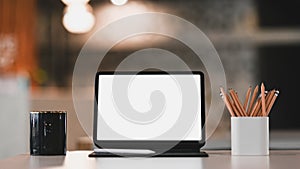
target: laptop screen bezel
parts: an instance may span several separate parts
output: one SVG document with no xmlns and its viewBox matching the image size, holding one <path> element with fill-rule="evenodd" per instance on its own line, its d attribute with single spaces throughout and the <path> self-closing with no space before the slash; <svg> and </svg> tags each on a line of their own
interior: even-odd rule
<svg viewBox="0 0 300 169">
<path fill-rule="evenodd" d="M 94 145 L 98 148 L 112 148 L 145 149 L 158 149 L 167 145 L 174 145 L 171 150 L 178 150 L 176 149 L 185 150 L 194 150 L 198 151 L 202 147 L 205 145 L 205 139 L 206 141 L 205 132 L 205 97 L 204 93 L 205 89 L 204 84 L 204 73 L 201 71 L 174 71 L 170 72 L 158 71 L 142 71 L 138 72 L 128 71 L 98 71 L 95 76 L 94 101 L 94 111 L 93 134 L 93 139 Z M 165 140 L 127 140 L 97 140 L 97 130 L 98 126 L 97 122 L 98 112 L 98 98 L 99 76 L 104 75 L 136 75 L 134 74 L 149 75 L 164 75 L 169 74 L 174 75 L 179 74 L 177 75 L 187 74 L 200 75 L 200 94 L 201 100 L 200 98 L 201 104 L 201 139 L 197 140 L 169 140 L 171 141 Z"/>
</svg>

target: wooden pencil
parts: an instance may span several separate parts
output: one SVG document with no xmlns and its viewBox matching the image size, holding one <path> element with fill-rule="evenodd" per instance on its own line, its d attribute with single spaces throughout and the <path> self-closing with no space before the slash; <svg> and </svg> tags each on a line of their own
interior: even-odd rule
<svg viewBox="0 0 300 169">
<path fill-rule="evenodd" d="M 220 93 L 222 98 L 225 103 L 226 106 L 228 110 L 232 117 L 233 116 L 234 118 L 235 115 L 232 109 L 232 106 L 229 102 L 226 96 L 226 94 L 223 88 L 221 86 L 220 91 L 221 89 L 221 93 Z"/>
<path fill-rule="evenodd" d="M 240 116 L 242 116 L 240 108 L 236 105 L 236 100 L 232 93 L 233 90 L 231 89 L 229 89 L 229 94 L 233 102 L 233 107 L 234 105 L 237 111 L 235 112 Z"/>
<path fill-rule="evenodd" d="M 254 113 L 254 116 L 263 116 L 262 113 L 262 109 L 261 111 L 262 107 L 262 106 L 261 97 L 258 103 L 258 105 Z"/>
<path fill-rule="evenodd" d="M 276 90 L 274 89 L 272 90 L 268 93 L 268 94 L 266 98 L 266 109 L 268 107 L 274 95 Z"/>
<path fill-rule="evenodd" d="M 264 116 L 268 116 L 279 94 L 279 91 L 274 89 L 270 91 L 265 90 L 265 88 L 264 83 L 261 83 L 260 88 L 261 93 L 258 96 L 259 86 L 258 84 L 254 89 L 252 95 L 251 92 L 252 88 L 250 85 L 246 93 L 245 98 L 243 105 L 242 105 L 239 97 L 237 93 L 237 92 L 230 88 L 228 93 L 226 93 L 224 89 L 220 86 L 221 93 L 220 91 L 220 95 L 224 102 L 231 116 L 234 117 L 248 116 L 253 117 Z"/>
<path fill-rule="evenodd" d="M 239 112 L 242 116 L 246 116 L 245 110 L 244 110 L 242 105 L 241 104 L 237 95 L 234 90 L 231 89 L 230 92 L 232 98 L 234 102 L 234 103 L 236 106 Z"/>
<path fill-rule="evenodd" d="M 265 96 L 266 98 L 265 93 L 265 87 L 263 83 L 261 85 L 261 102 L 262 116 L 266 116 L 267 115 L 266 112 L 266 103 Z"/>
<path fill-rule="evenodd" d="M 255 110 L 253 114 L 253 116 L 263 116 L 262 111 L 262 96 L 260 93 L 258 100 L 257 98 L 258 103 Z M 268 93 L 268 91 L 265 91 L 265 95 L 269 94 Z"/>
<path fill-rule="evenodd" d="M 270 111 L 274 104 L 277 97 L 278 97 L 279 93 L 279 92 L 277 89 L 273 97 L 272 98 L 272 99 L 269 105 L 268 106 L 267 111 L 267 115 L 269 115 Z"/>
<path fill-rule="evenodd" d="M 234 95 L 237 101 L 237 103 L 236 103 L 241 109 L 241 113 L 243 116 L 247 116 L 246 112 L 242 105 L 240 100 L 237 94 L 237 92 L 234 92 Z"/>
<path fill-rule="evenodd" d="M 247 110 L 248 102 L 249 104 L 249 99 L 251 92 L 252 87 L 250 86 L 247 91 L 244 103 L 243 107 L 246 112 L 247 115 L 249 115 L 246 110 Z"/>
<path fill-rule="evenodd" d="M 231 105 L 235 115 L 238 116 L 242 116 L 239 112 L 236 106 L 228 94 L 226 94 L 227 99 Z"/>
<path fill-rule="evenodd" d="M 256 101 L 254 105 L 250 114 L 250 116 L 255 116 L 257 113 L 259 106 L 260 101 L 261 103 L 261 97 L 259 96 Z"/>
<path fill-rule="evenodd" d="M 262 109 L 262 100 L 260 97 L 259 109 L 256 115 L 259 116 L 267 116 L 263 114 Z M 265 102 L 266 103 L 267 96 L 269 92 L 265 90 L 265 95 L 264 93 L 265 97 Z M 267 109 L 267 105 L 265 104 L 266 106 L 266 111 Z"/>
<path fill-rule="evenodd" d="M 258 86 L 257 84 L 252 94 L 252 99 L 251 97 L 250 103 L 247 109 L 247 114 L 250 114 L 253 108 L 254 103 L 257 96 L 258 90 Z"/>
</svg>

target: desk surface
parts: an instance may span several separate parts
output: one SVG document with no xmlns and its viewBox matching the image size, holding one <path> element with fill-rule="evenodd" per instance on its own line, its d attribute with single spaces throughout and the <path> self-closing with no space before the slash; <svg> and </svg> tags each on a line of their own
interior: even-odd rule
<svg viewBox="0 0 300 169">
<path fill-rule="evenodd" d="M 192 169 L 214 169 L 218 168 L 227 169 L 251 169 L 255 168 L 264 169 L 291 169 L 300 167 L 300 150 L 290 150 L 286 151 L 280 150 L 278 151 L 271 151 L 269 156 L 231 156 L 230 151 L 206 151 L 210 157 L 206 158 L 89 158 L 88 155 L 92 151 L 69 151 L 66 156 L 32 156 L 25 154 L 6 159 L 0 161 L 0 168 L 3 169 L 47 169 L 93 169 L 97 168 L 106 169 L 128 168 L 132 169 L 137 168 L 137 169 L 146 168 L 157 169 L 161 168 L 166 169 L 166 168 L 179 169 L 185 168 Z"/>
</svg>

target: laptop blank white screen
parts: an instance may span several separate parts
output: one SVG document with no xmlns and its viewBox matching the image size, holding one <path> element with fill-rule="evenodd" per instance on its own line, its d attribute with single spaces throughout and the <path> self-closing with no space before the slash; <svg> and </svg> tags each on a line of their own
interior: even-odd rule
<svg viewBox="0 0 300 169">
<path fill-rule="evenodd" d="M 142 74 L 134 75 L 105 75 L 101 74 L 98 79 L 98 105 L 97 128 L 97 140 L 180 140 L 184 140 L 197 141 L 201 140 L 202 133 L 201 122 L 201 100 L 200 74 L 178 74 L 174 75 L 162 74 L 144 75 Z M 198 94 L 199 101 L 197 105 L 197 115 L 188 133 L 184 135 L 181 133 L 176 134 L 171 137 L 158 137 L 170 129 L 178 119 L 181 112 L 182 100 L 182 92 L 175 80 L 174 79 L 194 78 L 193 82 L 196 83 L 197 91 L 193 91 Z M 165 102 L 162 109 L 159 108 L 155 109 L 155 106 L 159 107 L 160 102 L 155 102 L 155 96 L 151 98 L 156 91 L 163 93 Z M 116 76 L 123 78 L 131 78 L 130 83 L 128 84 L 119 83 L 115 80 Z M 137 115 L 136 117 L 141 117 L 141 119 L 136 119 L 130 114 L 133 109 Z M 115 97 L 128 99 L 127 101 L 121 102 L 117 102 Z M 113 90 L 119 87 L 127 90 Z M 118 107 L 118 104 L 127 104 L 124 109 L 124 105 Z M 156 114 L 152 117 L 152 115 L 147 113 L 153 113 Z M 126 106 L 131 106 L 127 110 Z M 187 81 L 189 84 L 191 81 Z"/>
</svg>

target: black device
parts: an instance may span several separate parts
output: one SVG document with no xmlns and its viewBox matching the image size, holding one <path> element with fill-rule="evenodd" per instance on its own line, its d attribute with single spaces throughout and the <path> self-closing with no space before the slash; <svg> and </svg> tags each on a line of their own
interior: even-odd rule
<svg viewBox="0 0 300 169">
<path fill-rule="evenodd" d="M 93 141 L 96 148 L 103 149 L 146 149 L 158 151 L 163 148 L 170 146 L 170 149 L 161 153 L 152 155 L 155 157 L 208 157 L 208 154 L 199 149 L 205 145 L 205 119 L 204 74 L 200 71 L 178 71 L 174 72 L 154 71 L 129 72 L 127 71 L 118 72 L 110 71 L 99 71 L 95 77 L 95 100 L 93 134 Z M 121 79 L 130 76 L 134 78 L 138 82 L 131 84 L 129 91 L 137 91 L 133 93 L 140 97 L 136 101 L 145 99 L 142 93 L 146 90 L 150 90 L 154 91 L 161 90 L 165 90 L 167 94 L 171 94 L 173 97 L 174 92 L 167 91 L 172 87 L 169 83 L 170 79 L 175 78 L 190 78 L 195 79 L 197 88 L 196 92 L 199 100 L 199 106 L 197 110 L 198 115 L 196 121 L 196 127 L 192 127 L 192 134 L 182 140 L 178 137 L 163 137 L 156 139 L 138 139 L 143 133 L 147 133 L 147 131 L 135 132 L 135 128 L 143 127 L 143 125 L 136 125 L 136 127 L 130 129 L 129 125 L 124 121 L 124 126 L 121 122 L 115 125 L 122 125 L 122 128 L 127 128 L 125 133 L 114 134 L 110 129 L 114 127 L 113 124 L 109 124 L 110 120 L 116 121 L 119 118 L 124 120 L 124 113 L 129 112 L 129 116 L 133 109 L 125 110 L 114 117 L 108 117 L 106 121 L 100 118 L 101 115 L 106 116 L 114 113 L 114 106 L 107 106 L 109 105 L 113 105 L 113 94 L 116 98 L 120 98 L 128 92 L 122 93 L 125 89 L 121 81 L 116 80 L 116 78 Z M 95 151 L 88 156 L 90 157 L 117 157 L 123 155 L 106 152 L 99 152 Z M 136 135 L 137 139 L 128 139 L 128 137 L 122 137 L 127 134 L 132 135 Z M 125 156 L 144 156 L 140 154 L 125 154 Z M 131 116 L 131 118 L 139 118 L 136 116 Z M 175 99 L 178 95 L 174 95 Z M 184 99 L 189 99 L 188 96 Z M 197 132 L 193 132 L 194 129 Z"/>
<path fill-rule="evenodd" d="M 66 153 L 66 111 L 31 111 L 30 114 L 30 155 L 65 155 Z"/>
</svg>

